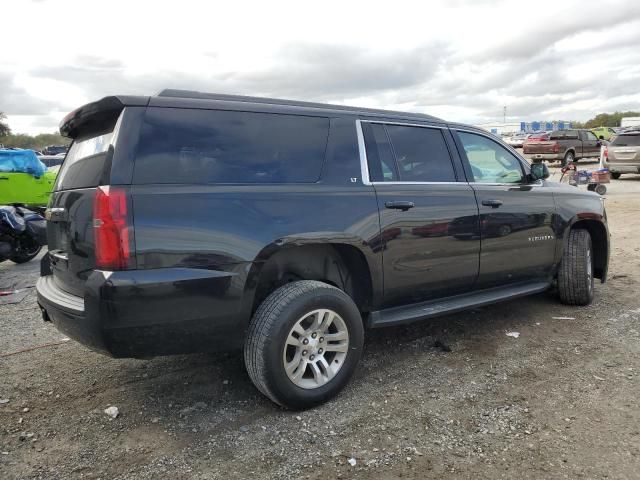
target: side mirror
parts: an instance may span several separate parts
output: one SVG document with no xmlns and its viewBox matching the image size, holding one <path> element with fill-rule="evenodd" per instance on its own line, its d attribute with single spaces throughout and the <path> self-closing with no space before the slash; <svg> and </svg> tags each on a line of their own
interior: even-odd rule
<svg viewBox="0 0 640 480">
<path fill-rule="evenodd" d="M 534 181 L 549 178 L 550 174 L 549 170 L 545 162 L 541 162 L 539 163 L 533 163 L 531 166 L 531 177 Z"/>
</svg>

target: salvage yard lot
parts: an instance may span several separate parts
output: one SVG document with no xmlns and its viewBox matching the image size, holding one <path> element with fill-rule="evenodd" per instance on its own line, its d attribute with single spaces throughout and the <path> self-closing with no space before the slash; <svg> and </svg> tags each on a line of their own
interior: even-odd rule
<svg viewBox="0 0 640 480">
<path fill-rule="evenodd" d="M 52 326 L 41 321 L 33 290 L 21 303 L 0 306 L 0 478 L 123 478 L 312 478 L 578 478 L 637 478 L 640 470 L 640 297 L 638 293 L 640 278 L 640 175 L 627 175 L 609 185 L 607 206 L 612 237 L 612 256 L 608 283 L 596 286 L 596 300 L 590 307 L 574 308 L 561 305 L 552 292 L 441 318 L 423 324 L 367 332 L 364 357 L 353 381 L 337 399 L 307 412 L 283 412 L 257 392 L 246 375 L 240 354 L 176 356 L 142 360 L 114 360 L 92 352 L 73 342 L 67 342 Z M 0 265 L 0 287 L 29 279 L 32 286 L 39 272 L 37 261 L 18 266 L 7 262 Z M 114 420 L 103 412 L 108 406 L 116 406 L 120 413 Z M 60 344 L 36 349 L 28 348 L 49 343 Z"/>
</svg>

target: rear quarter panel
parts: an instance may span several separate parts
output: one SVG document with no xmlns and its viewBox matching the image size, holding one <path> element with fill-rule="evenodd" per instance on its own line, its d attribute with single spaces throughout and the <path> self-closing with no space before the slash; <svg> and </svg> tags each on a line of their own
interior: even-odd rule
<svg viewBox="0 0 640 480">
<path fill-rule="evenodd" d="M 234 304 L 238 316 L 247 322 L 261 266 L 273 254 L 292 245 L 341 243 L 355 246 L 362 252 L 371 271 L 373 288 L 382 291 L 381 253 L 376 247 L 379 234 L 379 218 L 374 188 L 362 183 L 354 119 L 333 118 L 321 181 L 311 184 L 178 185 L 152 184 L 132 186 L 137 266 L 140 270 L 179 267 L 232 271 L 236 278 L 229 285 L 228 296 L 237 300 Z"/>
</svg>

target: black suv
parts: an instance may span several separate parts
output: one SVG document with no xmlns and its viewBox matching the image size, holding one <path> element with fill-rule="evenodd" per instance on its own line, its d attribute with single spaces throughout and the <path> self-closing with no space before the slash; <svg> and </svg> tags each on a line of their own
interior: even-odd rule
<svg viewBox="0 0 640 480">
<path fill-rule="evenodd" d="M 606 279 L 609 251 L 609 237 L 604 206 L 599 195 L 544 180 L 549 176 L 544 163 L 531 166 L 495 136 L 471 126 L 449 123 L 426 115 L 288 101 L 167 90 L 154 97 L 111 96 L 79 108 L 62 120 L 61 133 L 73 139 L 47 210 L 49 253 L 44 257 L 37 292 L 45 320 L 51 320 L 62 332 L 96 350 L 118 357 L 138 357 L 198 351 L 243 348 L 247 371 L 258 389 L 276 403 L 291 408 L 307 408 L 333 397 L 348 382 L 361 356 L 364 329 L 405 323 L 543 291 L 556 284 L 563 303 L 585 306 L 593 299 L 594 278 Z"/>
</svg>

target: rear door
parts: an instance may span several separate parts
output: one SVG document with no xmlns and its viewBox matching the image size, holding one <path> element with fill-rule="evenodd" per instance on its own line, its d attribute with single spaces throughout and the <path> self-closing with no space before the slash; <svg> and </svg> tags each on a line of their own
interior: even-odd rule
<svg viewBox="0 0 640 480">
<path fill-rule="evenodd" d="M 553 220 L 555 213 L 555 203 L 552 195 L 543 182 L 529 184 L 525 182 L 526 176 L 524 165 L 512 152 L 489 136 L 476 131 L 456 130 L 456 141 L 471 183 L 477 197 L 480 217 L 481 237 L 480 267 L 477 288 L 480 289 L 520 282 L 548 278 L 554 263 L 556 240 L 553 228 Z"/>
<path fill-rule="evenodd" d="M 384 276 L 384 305 L 389 306 L 411 303 L 463 293 L 471 290 L 478 274 L 479 249 L 478 210 L 473 190 L 464 179 L 461 163 L 456 169 L 450 150 L 455 148 L 448 130 L 438 126 L 401 124 L 372 121 L 360 121 L 359 126 L 363 135 L 370 180 L 376 190 L 381 226 L 380 239 Z"/>
<path fill-rule="evenodd" d="M 631 165 L 636 165 L 640 164 L 640 131 L 636 134 L 624 134 L 616 136 L 609 146 L 608 149 L 608 161 L 615 164 L 623 164 L 627 163 Z"/>
</svg>

